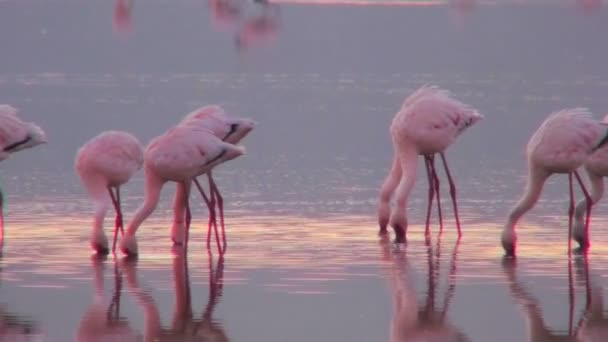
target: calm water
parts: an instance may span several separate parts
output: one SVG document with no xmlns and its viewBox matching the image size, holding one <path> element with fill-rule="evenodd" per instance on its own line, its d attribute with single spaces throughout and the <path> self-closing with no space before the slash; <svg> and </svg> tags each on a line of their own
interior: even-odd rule
<svg viewBox="0 0 608 342">
<path fill-rule="evenodd" d="M 523 190 L 525 175 L 524 149 L 528 138 L 551 110 L 586 105 L 599 117 L 608 111 L 608 48 L 604 42 L 608 26 L 608 11 L 601 1 L 491 1 L 468 7 L 466 0 L 448 6 L 441 1 L 378 6 L 281 2 L 266 13 L 255 4 L 234 2 L 240 16 L 215 16 L 206 1 L 134 1 L 130 13 L 127 1 L 0 0 L 0 102 L 19 106 L 22 116 L 46 128 L 50 144 L 18 154 L 2 164 L 1 182 L 7 195 L 5 251 L 0 263 L 0 335 L 3 341 L 131 341 L 146 340 L 195 341 L 553 341 L 550 336 L 595 330 L 597 342 L 608 340 L 601 304 L 608 262 L 608 206 L 600 203 L 594 211 L 592 253 L 567 260 L 567 185 L 564 177 L 554 177 L 546 187 L 542 200 L 521 224 L 517 264 L 503 264 L 498 234 L 509 210 Z M 87 241 L 93 210 L 73 171 L 75 149 L 106 128 L 133 131 L 144 143 L 167 129 L 194 107 L 217 102 L 233 113 L 253 118 L 260 123 L 244 142 L 249 154 L 219 168 L 215 173 L 225 198 L 229 247 L 224 259 L 208 255 L 204 242 L 207 216 L 203 205 L 194 204 L 194 231 L 188 257 L 171 247 L 169 237 L 172 185 L 165 188 L 160 206 L 140 230 L 140 258 L 133 261 L 111 256 L 104 260 L 91 256 Z M 486 119 L 467 131 L 447 153 L 457 183 L 464 237 L 457 245 L 448 194 L 444 191 L 445 234 L 427 244 L 422 236 L 427 184 L 420 177 L 410 201 L 409 244 L 398 247 L 376 237 L 375 211 L 377 191 L 388 169 L 392 153 L 387 126 L 406 95 L 424 83 L 436 83 L 453 91 L 460 99 L 477 107 Z M 138 174 L 123 191 L 124 211 L 128 219 L 143 199 L 143 174 Z M 590 296 L 594 307 L 585 324 L 580 323 Z M 251 24 L 265 14 L 266 26 Z"/>
</svg>

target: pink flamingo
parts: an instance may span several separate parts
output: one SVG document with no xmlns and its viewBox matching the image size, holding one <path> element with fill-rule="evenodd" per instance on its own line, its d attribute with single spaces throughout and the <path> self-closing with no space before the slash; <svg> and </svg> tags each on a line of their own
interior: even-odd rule
<svg viewBox="0 0 608 342">
<path fill-rule="evenodd" d="M 280 14 L 278 5 L 262 3 L 263 11 L 261 14 L 250 19 L 245 20 L 243 24 L 239 29 L 236 38 L 236 45 L 239 50 L 245 49 L 257 44 L 260 45 L 267 42 L 271 42 L 275 40 L 280 27 L 279 22 L 279 18 Z"/>
<path fill-rule="evenodd" d="M 256 123 L 250 119 L 242 118 L 235 118 L 228 115 L 221 106 L 214 105 L 209 105 L 198 108 L 187 115 L 179 124 L 183 126 L 191 126 L 209 130 L 212 134 L 226 142 L 232 144 L 237 144 L 255 127 Z M 212 176 L 212 172 L 210 169 L 207 173 L 210 192 L 209 209 L 209 223 L 207 239 L 207 247 L 210 248 L 211 226 L 215 221 L 215 212 L 214 207 L 217 201 L 219 210 L 224 251 L 226 247 L 226 241 L 223 210 L 223 199 L 215 182 Z M 180 239 L 184 236 L 183 232 L 184 226 L 184 214 L 186 202 L 184 195 L 183 183 L 178 183 L 174 198 L 174 221 L 171 232 L 172 241 L 176 244 L 183 243 Z M 194 182 L 204 199 L 206 196 L 200 184 L 195 177 Z"/>
<path fill-rule="evenodd" d="M 116 0 L 115 3 L 113 20 L 113 24 L 115 31 L 120 32 L 126 32 L 131 30 L 132 23 L 132 19 L 131 19 L 134 0 Z"/>
<path fill-rule="evenodd" d="M 192 179 L 209 171 L 215 166 L 244 154 L 246 149 L 225 142 L 213 135 L 206 129 L 192 125 L 176 126 L 164 134 L 152 140 L 146 149 L 144 156 L 145 186 L 145 197 L 144 202 L 139 208 L 130 222 L 127 230 L 120 243 L 120 249 L 125 253 L 131 255 L 137 254 L 137 245 L 135 235 L 137 230 L 143 221 L 150 216 L 157 206 L 160 196 L 160 192 L 165 183 L 170 181 L 182 183 L 186 207 L 186 223 L 185 236 L 177 241 L 185 241 L 184 247 L 187 246 L 189 229 L 191 217 L 188 200 L 190 190 L 189 186 Z"/>
<path fill-rule="evenodd" d="M 590 155 L 584 165 L 591 184 L 591 192 L 590 197 L 591 201 L 590 205 L 594 205 L 602 198 L 604 190 L 604 183 L 603 178 L 608 175 L 608 147 L 605 144 Z M 588 248 L 590 244 L 588 234 L 588 229 L 585 229 L 585 224 L 583 219 L 587 203 L 586 199 L 582 199 L 577 204 L 575 209 L 572 236 L 575 241 L 577 241 L 583 250 Z M 602 121 L 608 125 L 608 115 L 606 115 Z"/>
<path fill-rule="evenodd" d="M 86 143 L 76 152 L 75 168 L 84 186 L 91 197 L 96 203 L 96 207 L 90 239 L 90 246 L 99 253 L 105 254 L 109 252 L 108 241 L 103 228 L 104 219 L 111 201 L 114 206 L 116 213 L 114 236 L 112 248 L 113 253 L 115 250 L 119 228 L 123 233 L 123 221 L 120 200 L 120 187 L 128 182 L 135 173 L 143 166 L 143 149 L 138 139 L 129 133 L 118 131 L 106 131 L 96 136 Z"/>
<path fill-rule="evenodd" d="M 5 104 L 0 104 L 0 161 L 7 159 L 13 153 L 25 149 L 31 148 L 47 142 L 46 134 L 39 126 L 33 123 L 22 121 L 18 116 L 18 111 L 15 107 Z M 4 196 L 0 191 L 0 247 L 3 243 L 4 237 Z"/>
<path fill-rule="evenodd" d="M 436 191 L 439 207 L 439 183 L 434 166 L 434 154 L 439 153 L 443 162 L 446 174 L 450 184 L 450 193 L 452 198 L 458 233 L 461 237 L 461 233 L 456 198 L 456 189 L 447 164 L 444 152 L 464 130 L 484 117 L 472 108 L 452 98 L 449 92 L 436 86 L 424 85 L 405 99 L 401 109 L 393 119 L 390 129 L 394 150 L 392 167 L 380 191 L 378 214 L 379 218 L 380 234 L 386 234 L 389 222 L 394 229 L 396 236 L 395 242 L 405 242 L 407 223 L 406 207 L 409 194 L 414 184 L 417 171 L 417 161 L 418 155 L 424 155 L 429 183 L 429 193 L 426 229 L 425 233 L 428 238 L 429 230 L 430 210 L 434 194 Z M 396 209 L 391 212 L 389 201 L 396 188 Z"/>
<path fill-rule="evenodd" d="M 563 109 L 550 115 L 532 136 L 527 146 L 528 168 L 528 178 L 525 193 L 511 211 L 501 237 L 502 246 L 508 256 L 514 256 L 517 239 L 515 229 L 516 222 L 534 206 L 540 196 L 544 184 L 550 175 L 557 173 L 568 173 L 570 194 L 568 245 L 570 250 L 572 231 L 572 215 L 574 211 L 574 201 L 572 176 L 575 176 L 583 192 L 587 202 L 587 220 L 584 230 L 588 230 L 591 207 L 591 199 L 577 171 L 592 153 L 608 141 L 608 124 L 599 122 L 592 118 L 591 114 L 586 108 Z M 587 231 L 583 236 L 588 236 Z"/>
<path fill-rule="evenodd" d="M 234 0 L 209 0 L 209 5 L 212 15 L 212 21 L 217 29 L 227 28 L 234 24 L 238 20 L 239 20 L 242 14 L 242 10 Z"/>
</svg>

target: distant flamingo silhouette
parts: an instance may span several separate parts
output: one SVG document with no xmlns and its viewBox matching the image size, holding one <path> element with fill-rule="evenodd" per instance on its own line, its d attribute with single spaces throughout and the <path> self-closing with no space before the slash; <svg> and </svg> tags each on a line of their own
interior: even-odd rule
<svg viewBox="0 0 608 342">
<path fill-rule="evenodd" d="M 591 184 L 591 192 L 590 197 L 591 201 L 590 205 L 594 205 L 602 198 L 604 190 L 604 177 L 608 176 L 608 145 L 603 145 L 589 156 L 584 165 Z M 587 207 L 587 200 L 586 198 L 579 201 L 576 206 L 574 216 L 574 222 L 572 236 L 579 244 L 583 249 L 587 249 L 589 245 L 589 230 L 585 228 L 584 214 Z M 606 115 L 602 121 L 608 125 L 608 115 Z"/>
<path fill-rule="evenodd" d="M 138 254 L 135 235 L 142 222 L 152 214 L 156 207 L 160 198 L 160 192 L 165 183 L 171 181 L 183 184 L 184 197 L 186 201 L 186 222 L 185 237 L 178 240 L 185 241 L 184 246 L 187 247 L 188 238 L 191 216 L 188 200 L 190 191 L 189 185 L 192 179 L 209 171 L 214 167 L 226 161 L 231 160 L 245 153 L 245 149 L 222 141 L 207 130 L 196 126 L 188 125 L 173 127 L 164 134 L 153 139 L 144 152 L 145 190 L 145 197 L 144 202 L 138 209 L 133 218 L 129 223 L 128 228 L 120 243 L 120 248 L 123 253 L 130 255 Z"/>
<path fill-rule="evenodd" d="M 116 0 L 115 3 L 113 19 L 113 26 L 116 31 L 122 33 L 126 32 L 131 30 L 132 24 L 132 19 L 131 19 L 134 0 Z"/>
<path fill-rule="evenodd" d="M 83 184 L 96 203 L 96 208 L 93 225 L 90 237 L 90 246 L 99 253 L 109 253 L 108 241 L 103 228 L 104 219 L 111 201 L 114 206 L 116 213 L 114 236 L 112 250 L 115 251 L 118 231 L 123 229 L 123 221 L 120 200 L 120 186 L 125 185 L 142 166 L 143 162 L 143 149 L 137 138 L 129 133 L 118 131 L 105 131 L 93 138 L 82 146 L 76 154 L 75 168 Z"/>
<path fill-rule="evenodd" d="M 243 50 L 255 45 L 260 45 L 264 43 L 273 41 L 276 37 L 280 27 L 279 21 L 280 15 L 280 8 L 278 5 L 269 3 L 264 1 L 257 2 L 262 8 L 262 13 L 251 18 L 245 19 L 238 30 L 236 37 L 236 45 L 238 50 Z"/>
<path fill-rule="evenodd" d="M 205 129 L 217 137 L 230 144 L 236 144 L 252 131 L 256 124 L 253 120 L 242 118 L 238 118 L 228 115 L 222 107 L 215 105 L 209 105 L 198 108 L 187 115 L 178 125 L 187 127 L 191 126 L 196 128 Z M 216 201 L 219 209 L 223 246 L 220 251 L 224 251 L 227 244 L 225 230 L 223 208 L 223 199 L 215 182 L 212 176 L 212 172 L 210 169 L 207 173 L 210 193 L 209 198 L 209 217 L 207 241 L 207 247 L 210 248 L 211 231 L 212 225 L 215 221 L 215 212 L 214 208 Z M 182 243 L 184 225 L 186 200 L 184 196 L 185 192 L 183 183 L 178 183 L 174 198 L 174 221 L 171 232 L 171 238 L 177 245 Z M 202 187 L 195 176 L 194 182 L 204 199 L 206 197 Z"/>
<path fill-rule="evenodd" d="M 455 291 L 456 285 L 455 281 L 458 250 L 460 239 L 456 241 L 452 255 L 448 278 L 449 283 L 443 298 L 443 306 L 440 310 L 436 310 L 436 298 L 437 280 L 440 276 L 440 261 L 441 239 L 437 241 L 436 255 L 434 255 L 431 243 L 427 240 L 428 276 L 425 303 L 422 307 L 418 305 L 415 289 L 407 271 L 409 266 L 404 250 L 392 250 L 386 234 L 381 241 L 383 259 L 390 262 L 390 274 L 389 278 L 393 295 L 393 316 L 391 322 L 390 342 L 399 342 L 424 340 L 461 342 L 470 341 L 469 337 L 457 328 L 447 322 L 446 318 L 447 312 Z"/>
<path fill-rule="evenodd" d="M 22 121 L 18 116 L 18 111 L 15 107 L 5 104 L 0 104 L 0 161 L 7 159 L 11 154 L 21 150 L 31 148 L 47 142 L 46 134 L 39 126 L 33 123 Z M 0 249 L 3 245 L 4 239 L 4 196 L 0 191 Z"/>
<path fill-rule="evenodd" d="M 527 146 L 528 168 L 528 178 L 525 192 L 523 196 L 511 211 L 502 233 L 501 240 L 504 249 L 507 255 L 515 255 L 516 239 L 515 225 L 521 217 L 535 205 L 541 193 L 544 184 L 548 177 L 555 173 L 568 173 L 570 196 L 568 244 L 570 250 L 570 237 L 572 233 L 572 215 L 574 211 L 574 200 L 572 176 L 575 176 L 585 196 L 587 203 L 587 219 L 584 230 L 588 229 L 591 207 L 591 199 L 577 171 L 593 152 L 608 142 L 608 124 L 599 122 L 592 118 L 591 114 L 586 108 L 575 108 L 573 109 L 565 109 L 551 114 L 542 124 L 532 136 Z M 583 248 L 589 244 L 585 242 L 580 246 Z"/>
<path fill-rule="evenodd" d="M 452 198 L 458 233 L 461 237 L 460 224 L 456 199 L 456 189 L 447 164 L 444 152 L 464 130 L 479 121 L 483 116 L 472 108 L 452 98 L 449 92 L 436 86 L 424 85 L 406 98 L 400 110 L 393 119 L 390 129 L 394 150 L 393 160 L 391 169 L 380 191 L 378 214 L 379 218 L 380 233 L 385 235 L 389 222 L 394 229 L 396 237 L 395 242 L 405 242 L 407 226 L 407 203 L 409 194 L 414 184 L 417 171 L 417 155 L 424 155 L 429 181 L 429 194 L 426 229 L 424 234 L 429 235 L 429 228 L 430 210 L 435 191 L 439 202 L 439 182 L 434 169 L 434 155 L 439 153 L 441 157 L 450 186 L 450 193 Z M 396 207 L 391 213 L 390 200 L 396 188 Z"/>
</svg>

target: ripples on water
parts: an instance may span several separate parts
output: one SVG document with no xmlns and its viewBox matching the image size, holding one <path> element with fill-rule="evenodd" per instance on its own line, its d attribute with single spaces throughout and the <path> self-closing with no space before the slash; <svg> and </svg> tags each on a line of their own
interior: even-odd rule
<svg viewBox="0 0 608 342">
<path fill-rule="evenodd" d="M 20 107 L 25 117 L 44 126 L 52 143 L 23 153 L 2 164 L 2 184 L 8 200 L 6 245 L 0 264 L 0 341 L 67 341 L 136 341 L 148 339 L 179 341 L 396 341 L 433 336 L 437 341 L 497 341 L 554 340 L 554 335 L 605 336 L 602 300 L 608 237 L 602 229 L 608 222 L 606 205 L 595 207 L 592 226 L 593 246 L 588 257 L 567 258 L 566 188 L 563 178 L 555 177 L 547 184 L 540 204 L 524 218 L 519 230 L 518 263 L 503 263 L 497 237 L 507 213 L 525 186 L 524 145 L 532 132 L 551 110 L 576 105 L 588 106 L 599 115 L 606 111 L 608 82 L 602 45 L 606 11 L 592 1 L 477 1 L 449 1 L 453 5 L 464 4 L 465 15 L 456 23 L 445 15 L 445 1 L 409 2 L 414 8 L 289 5 L 290 0 L 281 2 L 281 16 L 273 46 L 236 52 L 233 27 L 210 33 L 208 19 L 207 4 L 190 1 L 120 1 L 85 5 L 69 0 L 27 2 L 0 1 L 0 38 L 10 42 L 0 58 L 0 100 Z M 140 230 L 140 259 L 98 259 L 86 248 L 92 208 L 72 169 L 75 150 L 88 139 L 104 129 L 126 129 L 147 142 L 194 107 L 218 102 L 236 114 L 252 117 L 261 124 L 244 142 L 250 153 L 214 173 L 225 197 L 229 250 L 222 260 L 205 252 L 206 208 L 195 200 L 192 240 L 188 257 L 170 247 L 170 190 L 165 190 L 159 208 Z M 445 204 L 445 234 L 427 243 L 422 232 L 427 188 L 421 176 L 411 197 L 408 245 L 397 247 L 376 237 L 375 207 L 378 187 L 386 174 L 392 152 L 386 129 L 404 96 L 423 83 L 436 83 L 454 91 L 464 102 L 474 104 L 487 118 L 464 135 L 447 155 L 458 185 L 464 239 L 457 244 L 450 206 Z M 138 174 L 123 191 L 125 216 L 130 217 L 143 198 L 143 174 Z M 592 16 L 574 11 L 574 5 L 595 9 Z M 111 31 L 108 16 L 118 15 Z M 114 12 L 113 4 L 127 5 Z"/>
</svg>

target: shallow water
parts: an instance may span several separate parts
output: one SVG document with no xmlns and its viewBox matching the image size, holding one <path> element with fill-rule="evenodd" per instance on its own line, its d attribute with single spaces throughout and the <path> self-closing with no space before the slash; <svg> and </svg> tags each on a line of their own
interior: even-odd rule
<svg viewBox="0 0 608 342">
<path fill-rule="evenodd" d="M 608 12 L 600 1 L 488 1 L 469 8 L 443 2 L 364 2 L 280 2 L 279 27 L 270 40 L 258 39 L 238 49 L 235 36 L 247 21 L 221 22 L 204 1 L 134 1 L 129 21 L 115 11 L 116 2 L 56 0 L 0 1 L 0 102 L 20 107 L 20 115 L 45 127 L 50 143 L 15 155 L 1 164 L 6 206 L 6 240 L 0 266 L 0 339 L 43 341 L 130 341 L 154 339 L 177 341 L 419 341 L 421 331 L 437 334 L 434 341 L 526 341 L 535 331 L 543 342 L 552 340 L 547 334 L 566 335 L 577 328 L 590 294 L 600 304 L 608 256 L 608 207 L 600 203 L 594 210 L 592 250 L 587 257 L 567 258 L 567 185 L 564 177 L 554 177 L 546 186 L 541 203 L 522 220 L 517 264 L 504 264 L 498 238 L 505 217 L 523 189 L 526 173 L 524 150 L 528 138 L 550 111 L 573 106 L 588 106 L 599 119 L 608 110 L 605 32 L 608 28 Z M 158 209 L 139 231 L 140 258 L 136 261 L 91 256 L 87 240 L 93 210 L 73 171 L 74 151 L 91 137 L 106 129 L 127 129 L 146 143 L 198 105 L 219 103 L 235 114 L 253 118 L 260 123 L 243 142 L 249 153 L 214 172 L 225 199 L 229 248 L 224 258 L 210 257 L 205 246 L 206 212 L 194 196 L 194 225 L 185 271 L 183 251 L 172 249 L 169 237 L 172 184 L 165 189 Z M 423 231 L 427 187 L 421 174 L 412 195 L 408 212 L 410 223 L 407 246 L 394 246 L 377 238 L 375 217 L 376 197 L 393 155 L 387 127 L 405 96 L 425 82 L 445 86 L 485 115 L 485 119 L 464 133 L 447 154 L 457 188 L 464 237 L 458 245 L 448 192 L 443 191 L 444 234 L 426 244 Z M 143 176 L 140 172 L 123 190 L 125 216 L 129 219 L 143 198 Z M 580 332 L 605 327 L 597 307 Z M 256 16 L 256 7 L 245 3 L 247 19 Z M 446 315 L 439 314 L 447 298 Z"/>
</svg>

